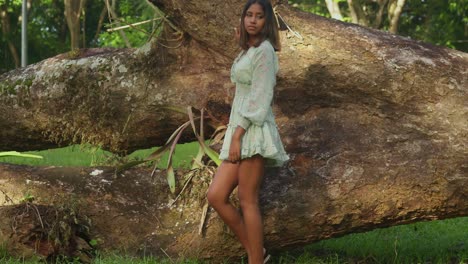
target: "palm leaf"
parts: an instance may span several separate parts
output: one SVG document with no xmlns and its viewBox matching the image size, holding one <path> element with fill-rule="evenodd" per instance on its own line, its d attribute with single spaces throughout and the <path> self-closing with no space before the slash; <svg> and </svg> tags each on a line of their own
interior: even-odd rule
<svg viewBox="0 0 468 264">
<path fill-rule="evenodd" d="M 168 165 L 167 172 L 167 179 L 170 189 L 171 193 L 175 193 L 175 176 L 174 171 L 171 160 Z"/>
<path fill-rule="evenodd" d="M 38 155 L 28 154 L 21 153 L 16 151 L 9 151 L 5 152 L 0 152 L 0 157 L 14 156 L 16 157 L 33 158 L 43 159 L 43 157 Z"/>
<path fill-rule="evenodd" d="M 206 144 L 203 139 L 199 136 L 196 130 L 195 121 L 194 123 L 194 118 L 191 105 L 187 109 L 191 125 L 192 125 L 193 131 L 200 145 L 203 150 L 217 165 L 218 167 L 221 163 L 221 160 L 219 159 L 219 155 L 212 149 L 208 146 Z"/>
<path fill-rule="evenodd" d="M 184 128 L 182 129 L 178 129 L 178 131 L 177 135 L 173 138 L 172 142 L 167 142 L 172 144 L 169 153 L 167 169 L 166 171 L 167 175 L 167 180 L 170 187 L 171 192 L 174 193 L 175 191 L 175 176 L 173 167 L 172 162 L 173 152 L 174 154 L 177 143 L 181 136 L 184 130 L 188 125 L 184 126 L 180 126 Z M 170 144 L 165 144 L 168 145 Z"/>
<path fill-rule="evenodd" d="M 222 143 L 225 135 L 227 131 L 226 128 L 226 126 L 221 126 L 225 128 L 223 130 L 219 130 L 216 134 L 216 135 L 213 136 L 211 141 L 210 142 L 210 146 L 220 143 Z"/>
<path fill-rule="evenodd" d="M 131 161 L 117 167 L 116 172 L 117 173 L 119 173 L 137 165 L 151 161 L 159 159 L 166 151 L 170 149 L 175 138 L 182 131 L 190 125 L 190 121 L 188 121 L 182 125 L 175 130 L 164 145 L 156 150 L 147 157 L 145 159 L 137 161 Z"/>
<path fill-rule="evenodd" d="M 197 155 L 194 159 L 191 170 L 192 169 L 194 169 L 202 167 L 202 159 L 205 154 L 205 153 L 202 147 L 200 146 L 199 146 Z"/>
</svg>

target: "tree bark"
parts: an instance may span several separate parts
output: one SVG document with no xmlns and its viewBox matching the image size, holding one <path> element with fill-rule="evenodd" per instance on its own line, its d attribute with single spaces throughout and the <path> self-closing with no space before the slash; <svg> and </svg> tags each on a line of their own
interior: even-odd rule
<svg viewBox="0 0 468 264">
<path fill-rule="evenodd" d="M 64 0 L 65 12 L 65 16 L 70 33 L 71 41 L 71 50 L 74 50 L 80 48 L 80 31 L 81 33 L 80 18 L 81 14 L 85 5 L 86 0 Z"/>
<path fill-rule="evenodd" d="M 425 220 L 468 215 L 468 135 L 467 78 L 468 54 L 411 40 L 383 32 L 299 12 L 279 3 L 277 10 L 284 21 L 301 35 L 302 40 L 289 32 L 282 32 L 282 50 L 279 54 L 281 68 L 278 78 L 274 109 L 280 133 L 292 161 L 284 168 L 268 171 L 261 196 L 267 247 L 276 249 L 307 243 L 325 238 L 382 227 Z M 1 141 L 0 149 L 17 149 L 49 147 L 56 139 L 66 145 L 74 140 L 95 143 L 117 152 L 159 145 L 188 117 L 167 108 L 191 105 L 198 109 L 206 108 L 212 117 L 213 125 L 227 123 L 233 84 L 228 83 L 230 63 L 238 51 L 232 37 L 232 27 L 237 25 L 243 1 L 193 1 L 162 0 L 154 2 L 183 33 L 183 38 L 175 42 L 180 32 L 138 50 L 84 50 L 74 58 L 62 55 L 0 76 L 2 94 L 0 108 Z M 92 180 L 88 177 L 90 169 L 61 176 L 60 169 L 29 168 L 4 165 L 2 170 L 8 177 L 6 190 L 22 190 L 26 178 L 41 182 L 60 193 L 60 188 L 71 188 L 82 197 L 95 197 L 95 212 L 101 212 L 109 204 L 126 203 L 121 198 L 130 186 L 137 194 L 125 213 L 109 207 L 112 216 L 131 228 L 125 229 L 99 222 L 107 217 L 107 213 L 95 213 L 95 232 L 103 236 L 101 229 L 111 232 L 135 232 L 127 242 L 105 238 L 119 246 L 131 248 L 137 244 L 156 254 L 163 249 L 170 254 L 204 257 L 222 257 L 240 255 L 240 246 L 232 236 L 226 236 L 220 220 L 212 213 L 207 224 L 206 239 L 194 235 L 199 225 L 191 221 L 200 215 L 183 208 L 178 222 L 172 217 L 178 210 L 160 206 L 168 202 L 166 183 L 161 182 L 154 188 L 146 177 L 137 170 L 113 179 L 108 172 Z M 193 197 L 188 197 L 184 204 L 200 209 Z M 87 179 L 101 192 L 84 187 Z M 37 196 L 45 195 L 42 189 L 37 189 Z M 204 197 L 204 190 L 198 190 L 199 197 Z M 179 47 L 170 50 L 164 46 Z M 142 203 L 150 209 L 139 207 Z M 69 183 L 59 184 L 60 179 Z"/>
<path fill-rule="evenodd" d="M 398 24 L 399 20 L 404 4 L 405 4 L 405 0 L 392 0 L 394 1 L 390 1 L 389 8 L 388 8 L 390 24 L 389 32 L 396 34 L 398 31 Z"/>
<path fill-rule="evenodd" d="M 332 18 L 342 21 L 343 19 L 341 12 L 339 8 L 338 2 L 333 0 L 326 0 L 326 5 L 329 12 Z"/>
<path fill-rule="evenodd" d="M 353 23 L 358 24 L 364 26 L 368 26 L 369 24 L 369 20 L 366 15 L 363 9 L 363 6 L 359 0 L 347 0 L 348 6 L 349 7 L 352 20 Z"/>
<path fill-rule="evenodd" d="M 157 171 L 155 181 L 150 178 L 151 171 L 147 169 L 134 169 L 115 176 L 113 168 L 40 168 L 2 164 L 0 168 L 0 235 L 0 242 L 6 242 L 8 251 L 14 255 L 32 255 L 36 246 L 35 254 L 49 258 L 60 251 L 73 256 L 82 256 L 83 252 L 78 251 L 70 240 L 67 248 L 58 249 L 45 239 L 36 243 L 30 243 L 30 237 L 45 237 L 56 222 L 67 217 L 57 218 L 55 211 L 67 211 L 78 219 L 90 219 L 88 226 L 91 232 L 84 235 L 78 231 L 68 236 L 75 241 L 98 241 L 99 250 L 118 250 L 133 254 L 151 254 L 164 257 L 166 252 L 173 258 L 179 257 L 205 259 L 212 259 L 215 264 L 227 258 L 236 258 L 244 254 L 241 246 L 213 210 L 209 209 L 202 236 L 198 234 L 203 212 L 206 191 L 215 169 L 196 170 L 189 186 L 176 201 L 169 191 L 163 171 Z M 365 164 L 352 162 L 349 155 L 359 156 L 347 153 L 328 160 L 329 164 L 318 168 L 292 166 L 278 170 L 268 170 L 261 193 L 260 203 L 264 219 L 266 248 L 276 250 L 301 245 L 326 238 L 393 225 L 467 215 L 468 180 L 465 168 L 453 170 L 445 160 L 432 161 L 432 168 L 424 168 L 422 162 L 410 161 L 410 168 L 397 168 L 392 164 L 370 169 Z M 26 193 L 36 199 L 32 204 L 38 207 L 37 211 L 31 210 L 32 217 L 18 219 L 26 210 L 19 201 L 24 198 Z M 180 182 L 186 172 L 179 170 L 177 174 Z M 439 170 L 451 170 L 450 175 Z M 42 229 L 39 219 L 46 223 Z M 423 177 L 412 177 L 415 173 Z M 419 174 L 422 167 L 425 173 Z"/>
<path fill-rule="evenodd" d="M 379 8 L 376 14 L 376 16 L 375 20 L 373 24 L 374 26 L 372 27 L 378 29 L 380 28 L 382 23 L 383 13 L 387 4 L 388 0 L 380 0 L 376 2 L 379 6 Z"/>
</svg>

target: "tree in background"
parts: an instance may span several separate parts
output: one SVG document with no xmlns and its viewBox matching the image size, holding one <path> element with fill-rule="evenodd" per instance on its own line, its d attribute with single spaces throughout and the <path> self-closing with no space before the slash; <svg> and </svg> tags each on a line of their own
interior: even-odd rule
<svg viewBox="0 0 468 264">
<path fill-rule="evenodd" d="M 64 0 L 65 12 L 65 16 L 70 34 L 71 41 L 70 42 L 71 46 L 71 50 L 79 49 L 80 45 L 80 38 L 81 24 L 80 20 L 82 13 L 85 13 L 86 0 Z M 83 19 L 83 24 L 85 23 L 85 19 Z M 85 18 L 85 16 L 82 17 Z"/>
<path fill-rule="evenodd" d="M 110 7 L 106 14 L 107 18 L 104 27 L 108 29 L 113 29 L 117 27 L 126 26 L 128 27 L 124 30 L 118 30 L 118 34 L 114 31 L 103 31 L 98 35 L 96 35 L 95 41 L 93 44 L 100 47 L 139 47 L 148 41 L 152 33 L 157 27 L 157 23 L 155 22 L 136 26 L 128 26 L 143 21 L 154 19 L 156 15 L 154 7 L 145 0 L 105 0 L 106 4 Z"/>
<path fill-rule="evenodd" d="M 18 45 L 15 45 L 15 39 L 19 38 L 18 30 L 15 30 L 15 25 L 19 24 L 19 20 L 21 13 L 21 8 L 22 0 L 0 0 L 0 12 L 1 30 L 2 34 L 0 40 L 2 44 L 2 48 L 0 50 L 0 56 L 6 59 L 4 61 L 9 64 L 1 67 L 0 68 L 0 73 L 2 68 L 19 67 L 20 65 L 20 58 L 18 52 Z"/>
<path fill-rule="evenodd" d="M 74 42 L 75 47 L 138 47 L 145 43 L 157 27 L 158 21 L 137 26 L 129 27 L 123 30 L 109 32 L 105 30 L 155 18 L 155 9 L 145 0 L 112 0 L 96 1 L 74 0 L 29 0 L 28 24 L 29 60 L 34 63 L 49 57 L 68 51 Z M 468 48 L 468 0 L 304 0 L 290 0 L 289 3 L 303 10 L 324 16 L 392 32 L 434 44 L 441 45 L 467 52 Z M 18 53 L 20 46 L 21 0 L 0 0 L 0 20 L 2 33 L 0 37 L 0 73 L 19 67 L 20 61 Z M 81 3 L 79 8 L 70 6 L 68 10 L 65 5 L 74 1 Z M 74 34 L 70 34 L 67 24 L 72 26 Z M 113 7 L 108 11 L 106 3 Z"/>
<path fill-rule="evenodd" d="M 295 0 L 289 2 L 304 10 L 336 19 L 378 29 L 386 29 L 393 33 L 397 33 L 398 29 L 398 22 L 404 5 L 406 0 Z"/>
<path fill-rule="evenodd" d="M 388 31 L 394 33 L 439 45 L 445 46 L 467 52 L 468 50 L 468 0 L 447 0 L 443 1 L 437 0 L 290 0 L 289 3 L 305 11 L 332 18 L 365 26 Z"/>
<path fill-rule="evenodd" d="M 67 51 L 69 43 L 69 37 L 64 15 L 64 5 L 63 0 L 38 0 L 34 1 L 30 1 L 28 5 L 28 59 L 32 64 L 39 61 Z M 0 56 L 3 60 L 0 60 L 0 73 L 10 70 L 21 65 L 15 63 L 13 52 L 11 52 L 12 48 L 5 48 L 11 45 L 14 49 L 19 50 L 21 43 L 21 0 L 0 0 L 2 19 L 2 28 L 9 27 L 8 33 L 2 32 L 0 39 Z M 3 17 L 9 17 L 8 21 Z"/>
<path fill-rule="evenodd" d="M 108 0 L 114 7 L 114 15 L 110 15 L 106 7 L 105 1 L 83 1 L 81 15 L 72 19 L 67 19 L 66 13 L 72 14 L 72 10 L 66 11 L 65 3 L 70 0 L 37 0 L 29 2 L 28 21 L 28 57 L 31 64 L 61 53 L 69 51 L 73 41 L 76 41 L 74 45 L 81 48 L 96 47 L 127 47 L 126 43 L 133 47 L 138 47 L 145 43 L 156 26 L 155 22 L 124 29 L 126 33 L 109 32 L 105 30 L 112 28 L 154 18 L 156 10 L 144 0 L 133 1 L 129 0 Z M 18 52 L 21 45 L 21 0 L 0 0 L 0 21 L 1 25 L 0 46 L 0 74 L 20 66 L 20 60 Z M 72 20 L 74 34 L 71 35 L 67 20 Z M 121 36 L 125 35 L 128 42 Z"/>
<path fill-rule="evenodd" d="M 400 24 L 400 34 L 416 39 L 435 44 L 445 46 L 463 51 L 468 53 L 468 0 L 407 0 L 408 2 L 404 9 Z"/>
</svg>

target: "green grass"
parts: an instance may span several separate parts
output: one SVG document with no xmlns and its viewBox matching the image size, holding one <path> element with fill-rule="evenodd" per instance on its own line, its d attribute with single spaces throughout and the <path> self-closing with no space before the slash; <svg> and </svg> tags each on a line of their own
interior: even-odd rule
<svg viewBox="0 0 468 264">
<path fill-rule="evenodd" d="M 468 217 L 461 217 L 459 218 L 417 223 L 381 229 L 377 229 L 364 233 L 351 234 L 340 238 L 325 240 L 306 246 L 303 250 L 313 255 L 321 255 L 330 256 L 337 255 L 347 258 L 362 260 L 367 260 L 371 263 L 424 263 L 428 261 L 431 263 L 468 263 Z"/>
<path fill-rule="evenodd" d="M 190 142 L 192 143 L 178 144 L 176 148 L 175 154 L 173 157 L 173 164 L 174 168 L 182 168 L 187 169 L 191 168 L 192 161 L 196 156 L 198 152 L 199 144 L 198 142 Z M 128 155 L 127 160 L 136 160 L 145 158 L 157 149 L 156 147 L 150 149 L 138 150 Z M 167 152 L 162 156 L 158 166 L 159 168 L 164 169 L 167 167 L 168 154 Z"/>
<path fill-rule="evenodd" d="M 417 223 L 374 230 L 369 232 L 352 234 L 337 238 L 320 241 L 294 250 L 279 252 L 274 253 L 271 263 L 304 263 L 324 263 L 328 264 L 355 263 L 462 263 L 468 263 L 468 217 L 462 217 L 451 219 Z M 76 145 L 60 149 L 26 152 L 43 156 L 43 160 L 12 157 L 6 158 L 0 158 L 0 162 L 4 162 L 40 166 L 81 166 L 114 165 L 119 162 L 145 158 L 157 148 L 136 151 L 125 157 L 118 157 L 95 147 Z M 137 258 L 118 253 L 97 256 L 93 263 L 100 264 L 118 264 L 122 263 L 137 264 L 160 264 L 173 263 L 168 259 L 158 259 L 150 257 Z M 177 146 L 174 162 L 175 167 L 189 168 L 192 160 L 198 150 L 198 144 L 194 142 Z M 38 261 L 26 261 L 10 258 L 4 248 L 0 246 L 0 263 L 15 264 L 24 263 L 28 264 L 39 263 Z M 165 168 L 167 163 L 167 152 L 157 167 Z M 187 260 L 174 263 L 200 264 L 205 262 L 194 260 Z"/>
<path fill-rule="evenodd" d="M 43 157 L 43 159 L 35 159 L 16 157 L 1 157 L 0 162 L 36 166 L 90 166 L 111 165 L 115 165 L 121 162 L 136 160 L 140 160 L 145 158 L 157 149 L 157 147 L 142 150 L 138 150 L 125 157 L 120 157 L 102 149 L 87 145 L 73 145 L 68 147 L 39 151 L 33 151 L 23 152 L 23 153 L 39 155 Z M 173 164 L 175 168 L 190 168 L 192 159 L 195 157 L 198 151 L 198 142 L 193 142 L 189 143 L 176 145 L 176 154 L 173 159 Z M 168 154 L 167 151 L 162 157 L 157 166 L 162 169 L 167 167 Z"/>
<path fill-rule="evenodd" d="M 168 259 L 159 259 L 152 257 L 136 257 L 124 256 L 117 254 L 108 254 L 103 256 L 99 256 L 94 260 L 93 264 L 118 264 L 122 263 L 135 264 L 170 264 L 176 261 Z M 191 264 L 202 264 L 202 261 L 192 260 L 185 260 L 183 261 L 179 261 L 176 263 Z"/>
<path fill-rule="evenodd" d="M 43 157 L 43 159 L 34 159 L 18 157 L 1 157 L 0 162 L 37 166 L 92 166 L 101 165 L 113 157 L 112 153 L 87 145 L 73 145 L 67 147 L 47 150 L 22 152 L 29 154 L 39 155 Z"/>
</svg>

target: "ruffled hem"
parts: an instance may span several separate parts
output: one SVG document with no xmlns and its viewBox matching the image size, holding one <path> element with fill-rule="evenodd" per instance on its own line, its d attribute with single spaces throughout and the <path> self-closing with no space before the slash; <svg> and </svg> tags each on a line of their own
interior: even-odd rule
<svg viewBox="0 0 468 264">
<path fill-rule="evenodd" d="M 260 126 L 252 124 L 246 131 L 246 132 L 242 138 L 241 147 L 241 159 L 248 158 L 258 154 L 265 158 L 265 166 L 272 167 L 279 167 L 289 160 L 289 157 L 286 153 L 281 142 L 278 131 L 274 123 L 267 122 Z M 229 155 L 229 150 L 231 139 L 236 127 L 228 125 L 228 130 L 226 131 L 225 138 L 220 154 L 219 158 L 223 160 L 227 159 Z"/>
<path fill-rule="evenodd" d="M 285 152 L 276 154 L 271 156 L 265 155 L 263 151 L 256 149 L 252 151 L 251 149 L 242 149 L 241 152 L 241 159 L 244 159 L 249 158 L 257 154 L 261 155 L 265 160 L 265 166 L 268 167 L 280 167 L 284 165 L 289 159 L 289 157 Z M 229 155 L 228 151 L 222 150 L 219 157 L 222 160 L 226 160 L 229 156 Z"/>
</svg>

